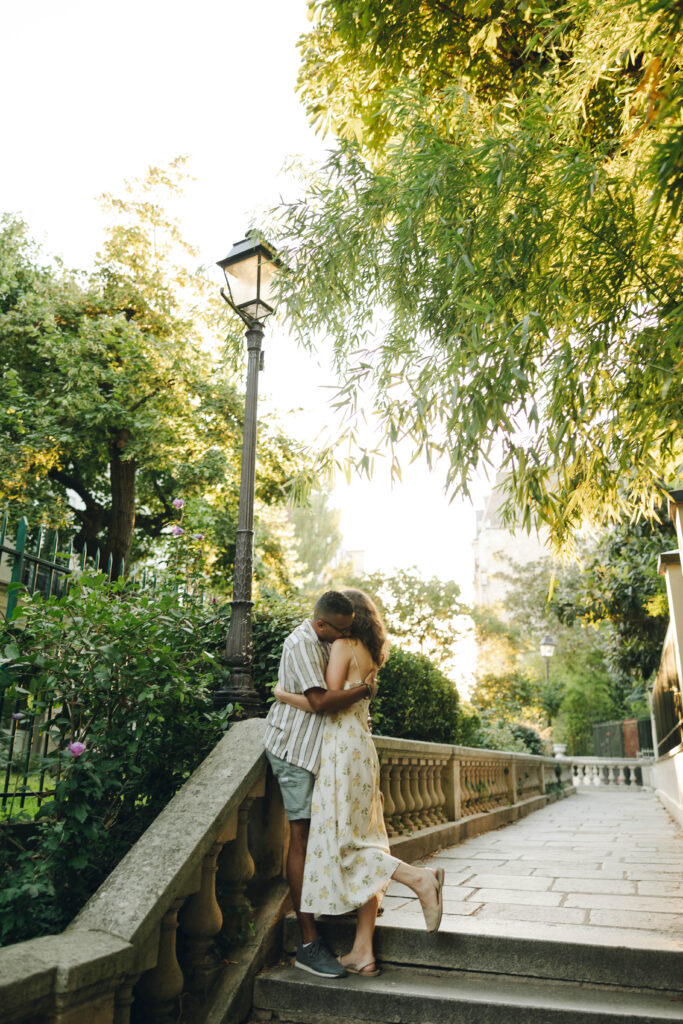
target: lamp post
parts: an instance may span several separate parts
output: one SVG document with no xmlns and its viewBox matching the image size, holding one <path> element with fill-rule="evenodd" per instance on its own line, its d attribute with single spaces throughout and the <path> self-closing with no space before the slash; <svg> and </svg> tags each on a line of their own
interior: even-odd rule
<svg viewBox="0 0 683 1024">
<path fill-rule="evenodd" d="M 232 670 L 227 684 L 215 692 L 214 699 L 218 707 L 237 702 L 243 707 L 248 718 L 257 715 L 261 709 L 261 702 L 253 686 L 252 598 L 253 538 L 258 387 L 258 374 L 263 364 L 261 347 L 264 331 L 264 322 L 274 310 L 275 278 L 281 263 L 271 246 L 253 236 L 249 236 L 234 245 L 227 257 L 217 262 L 225 274 L 227 289 L 221 288 L 221 294 L 230 307 L 238 314 L 246 326 L 248 360 L 238 520 L 234 568 L 232 610 L 224 656 L 225 663 Z"/>
<path fill-rule="evenodd" d="M 554 651 L 556 644 L 553 638 L 548 635 L 546 635 L 540 643 L 540 653 L 544 660 L 545 664 L 545 682 L 547 687 L 549 683 L 549 663 Z"/>
</svg>

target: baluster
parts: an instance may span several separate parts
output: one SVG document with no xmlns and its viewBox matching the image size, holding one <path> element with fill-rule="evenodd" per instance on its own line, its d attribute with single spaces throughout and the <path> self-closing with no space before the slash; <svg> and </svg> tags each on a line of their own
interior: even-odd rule
<svg viewBox="0 0 683 1024">
<path fill-rule="evenodd" d="M 113 1024 L 130 1024 L 130 1016 L 131 1010 L 134 1000 L 133 988 L 137 982 L 139 975 L 132 975 L 125 978 L 122 985 L 115 994 L 114 1013 Z"/>
<path fill-rule="evenodd" d="M 176 932 L 178 925 L 178 912 L 184 901 L 184 897 L 175 901 L 161 920 L 158 955 L 156 966 L 142 975 L 135 989 L 135 997 L 144 1004 L 144 1014 L 142 1018 L 146 1024 L 164 1024 L 177 1019 L 176 1003 L 184 988 L 184 976 L 177 959 L 176 950 Z"/>
<path fill-rule="evenodd" d="M 201 881 L 199 890 L 191 895 L 181 913 L 179 918 L 181 931 L 184 939 L 185 959 L 189 968 L 188 979 L 192 991 L 206 992 L 211 981 L 218 968 L 216 958 L 212 955 L 214 940 L 221 930 L 223 922 L 223 915 L 216 899 L 215 885 L 217 869 L 216 859 L 224 844 L 215 843 L 203 860 L 201 870 Z"/>
<path fill-rule="evenodd" d="M 418 791 L 421 802 L 420 817 L 421 827 L 429 827 L 435 823 L 431 814 L 431 797 L 427 785 L 428 767 L 426 759 L 422 758 L 417 760 L 417 775 L 416 779 Z"/>
<path fill-rule="evenodd" d="M 448 820 L 446 809 L 446 804 L 447 800 L 443 785 L 443 776 L 449 762 L 442 760 L 437 760 L 435 764 L 435 769 L 433 777 L 433 781 L 436 797 L 436 808 L 439 821 L 444 822 Z"/>
<path fill-rule="evenodd" d="M 497 807 L 502 806 L 505 802 L 507 790 L 507 785 L 503 770 L 503 766 L 501 762 L 497 762 L 495 768 L 494 791 L 494 805 Z"/>
<path fill-rule="evenodd" d="M 401 762 L 400 757 L 390 758 L 390 788 L 394 810 L 394 816 L 392 822 L 392 826 L 395 830 L 396 834 L 400 835 L 405 831 L 404 818 L 406 810 L 406 805 L 402 793 L 402 780 L 403 768 Z"/>
<path fill-rule="evenodd" d="M 413 819 L 413 815 L 415 808 L 415 803 L 411 784 L 410 763 L 407 759 L 402 762 L 401 781 L 401 792 L 404 802 L 405 808 L 402 818 L 406 830 L 413 831 L 415 827 Z"/>
<path fill-rule="evenodd" d="M 436 764 L 436 760 L 430 759 L 426 765 L 426 783 L 429 800 L 429 809 L 430 821 L 432 825 L 438 825 L 441 820 L 438 809 L 438 797 L 435 786 Z"/>
<path fill-rule="evenodd" d="M 470 780 L 471 762 L 463 760 L 460 765 L 460 780 L 461 802 L 461 813 L 462 817 L 468 816 L 471 812 L 470 808 L 471 796 L 471 785 Z"/>
<path fill-rule="evenodd" d="M 391 769 L 390 760 L 383 756 L 380 765 L 380 789 L 383 799 L 383 810 L 385 826 L 387 831 L 387 834 L 390 838 L 399 835 L 392 821 L 395 814 L 395 806 L 392 798 L 390 781 Z"/>
<path fill-rule="evenodd" d="M 410 787 L 410 791 L 413 798 L 414 807 L 411 813 L 411 820 L 413 828 L 418 831 L 423 827 L 422 816 L 423 803 L 420 791 L 420 763 L 419 759 L 411 758 L 409 767 Z"/>
<path fill-rule="evenodd" d="M 253 911 L 245 892 L 247 883 L 254 875 L 255 867 L 248 845 L 247 836 L 249 811 L 253 798 L 247 797 L 240 806 L 237 817 L 237 837 L 226 844 L 219 861 L 217 876 L 219 881 L 226 886 L 221 903 L 224 912 L 223 933 L 232 944 L 241 939 L 252 918 Z"/>
<path fill-rule="evenodd" d="M 483 786 L 481 761 L 473 764 L 472 774 L 473 790 L 473 813 L 480 813 L 482 809 L 482 788 Z"/>
</svg>

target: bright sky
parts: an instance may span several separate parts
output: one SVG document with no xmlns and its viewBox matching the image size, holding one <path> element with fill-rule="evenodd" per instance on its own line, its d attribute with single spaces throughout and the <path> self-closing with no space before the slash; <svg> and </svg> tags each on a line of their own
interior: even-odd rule
<svg viewBox="0 0 683 1024">
<path fill-rule="evenodd" d="M 121 0 L 114 6 L 88 0 L 34 0 L 30 3 L 3 4 L 0 64 L 5 152 L 0 163 L 0 209 L 21 213 L 46 251 L 74 267 L 88 267 L 100 243 L 102 222 L 96 197 L 103 192 L 120 192 L 124 180 L 141 176 L 149 165 L 163 165 L 182 153 L 190 155 L 190 171 L 198 178 L 180 212 L 184 236 L 200 249 L 202 263 L 212 264 L 243 236 L 253 210 L 274 205 L 293 185 L 279 173 L 288 156 L 320 156 L 326 145 L 310 130 L 294 90 L 299 58 L 295 41 L 308 28 L 305 0 L 249 0 L 249 4 L 214 0 Z M 460 500 L 449 506 L 441 488 L 444 474 L 405 462 L 403 485 L 390 487 L 387 467 L 379 467 L 372 482 L 339 483 L 334 493 L 348 550 L 364 550 L 367 571 L 417 565 L 423 574 L 456 579 L 467 599 L 471 594 L 474 509 Z M 318 425 L 333 416 L 325 406 L 335 382 L 329 367 L 297 349 L 282 330 L 275 328 L 266 333 L 266 370 L 260 381 L 264 407 L 273 401 L 288 432 L 314 442 Z"/>
</svg>

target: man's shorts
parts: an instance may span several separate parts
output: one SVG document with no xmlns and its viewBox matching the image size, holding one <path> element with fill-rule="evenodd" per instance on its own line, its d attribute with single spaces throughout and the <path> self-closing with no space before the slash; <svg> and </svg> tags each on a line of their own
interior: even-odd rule
<svg viewBox="0 0 683 1024">
<path fill-rule="evenodd" d="M 281 759 L 266 749 L 266 756 L 278 781 L 286 814 L 290 821 L 311 818 L 311 810 L 312 796 L 315 779 L 314 774 L 303 768 Z"/>
</svg>

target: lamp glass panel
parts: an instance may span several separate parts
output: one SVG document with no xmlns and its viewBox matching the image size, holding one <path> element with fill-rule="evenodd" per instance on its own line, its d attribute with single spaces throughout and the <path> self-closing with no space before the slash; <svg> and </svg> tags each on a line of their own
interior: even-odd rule
<svg viewBox="0 0 683 1024">
<path fill-rule="evenodd" d="M 540 652 L 542 657 L 547 658 L 551 657 L 554 653 L 555 645 L 554 643 L 550 643 L 542 642 L 540 646 Z"/>
<path fill-rule="evenodd" d="M 255 254 L 225 268 L 226 275 L 228 279 L 231 294 L 234 304 L 241 307 L 257 300 L 257 277 L 259 256 Z"/>
</svg>

